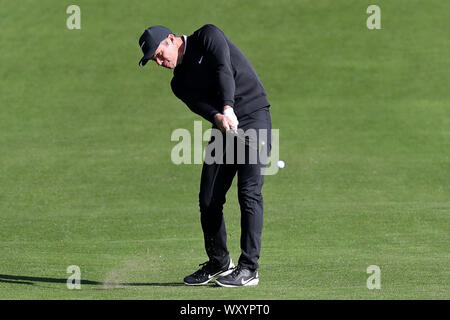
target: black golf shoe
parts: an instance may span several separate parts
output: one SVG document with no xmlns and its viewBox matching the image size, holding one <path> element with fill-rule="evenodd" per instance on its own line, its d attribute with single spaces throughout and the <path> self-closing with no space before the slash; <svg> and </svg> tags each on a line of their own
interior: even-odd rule
<svg viewBox="0 0 450 320">
<path fill-rule="evenodd" d="M 254 270 L 254 271 L 240 265 L 238 265 L 229 275 L 220 277 L 215 281 L 216 284 L 223 287 L 233 287 L 250 286 L 254 286 L 258 285 L 259 281 L 258 271 Z"/>
<path fill-rule="evenodd" d="M 219 267 L 209 261 L 198 265 L 203 267 L 194 273 L 184 278 L 184 284 L 193 286 L 198 285 L 205 285 L 209 283 L 213 278 L 220 276 L 225 276 L 229 274 L 233 271 L 235 267 L 231 258 L 225 266 Z"/>
</svg>

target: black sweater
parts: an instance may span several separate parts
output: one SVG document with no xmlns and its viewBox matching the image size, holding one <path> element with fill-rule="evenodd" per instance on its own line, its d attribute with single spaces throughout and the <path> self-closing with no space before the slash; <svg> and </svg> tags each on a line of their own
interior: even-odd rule
<svg viewBox="0 0 450 320">
<path fill-rule="evenodd" d="M 237 117 L 239 118 L 256 110 L 270 105 L 267 99 L 265 90 L 259 78 L 251 64 L 238 47 L 231 42 L 220 29 L 210 24 L 204 26 L 187 37 L 186 50 L 181 64 L 174 69 L 174 75 L 171 82 L 172 92 L 180 99 L 193 111 L 212 123 L 215 115 L 222 112 L 225 105 L 232 106 Z"/>
</svg>

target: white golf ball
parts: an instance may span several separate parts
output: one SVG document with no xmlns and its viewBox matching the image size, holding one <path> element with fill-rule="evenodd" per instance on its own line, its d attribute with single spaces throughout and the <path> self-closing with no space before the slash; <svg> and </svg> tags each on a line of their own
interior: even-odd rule
<svg viewBox="0 0 450 320">
<path fill-rule="evenodd" d="M 285 162 L 281 160 L 280 159 L 277 163 L 277 167 L 281 169 L 285 167 Z"/>
</svg>

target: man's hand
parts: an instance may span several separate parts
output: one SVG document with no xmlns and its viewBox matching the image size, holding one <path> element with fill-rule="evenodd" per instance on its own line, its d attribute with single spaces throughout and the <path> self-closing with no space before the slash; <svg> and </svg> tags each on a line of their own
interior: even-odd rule
<svg viewBox="0 0 450 320">
<path fill-rule="evenodd" d="M 237 131 L 237 127 L 239 123 L 235 114 L 234 113 L 233 108 L 229 106 L 225 106 L 223 114 L 219 113 L 214 116 L 214 119 L 215 123 L 219 130 L 223 132 L 230 131 L 230 129 L 233 131 Z"/>
<path fill-rule="evenodd" d="M 230 130 L 230 126 L 232 123 L 231 119 L 230 119 L 226 116 L 220 113 L 217 113 L 214 117 L 215 125 L 216 123 L 217 128 L 223 132 Z"/>
<path fill-rule="evenodd" d="M 238 127 L 239 122 L 234 112 L 233 108 L 229 106 L 225 106 L 224 109 L 223 114 L 228 117 L 231 121 L 232 123 L 229 124 L 230 128 L 234 131 L 236 132 Z"/>
</svg>

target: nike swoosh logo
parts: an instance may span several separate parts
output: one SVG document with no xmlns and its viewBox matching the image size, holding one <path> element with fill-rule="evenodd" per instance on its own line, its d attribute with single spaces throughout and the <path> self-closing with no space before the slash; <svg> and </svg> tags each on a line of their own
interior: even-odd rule
<svg viewBox="0 0 450 320">
<path fill-rule="evenodd" d="M 202 55 L 200 59 L 198 62 L 198 64 L 201 64 L 203 57 Z"/>
<path fill-rule="evenodd" d="M 220 271 L 216 273 L 211 275 L 208 275 L 209 279 L 210 279 L 222 273 L 223 272 L 225 271 Z"/>
<path fill-rule="evenodd" d="M 248 283 L 249 282 L 254 279 L 253 277 L 247 280 L 243 279 L 241 279 L 241 284 L 244 285 Z"/>
</svg>

